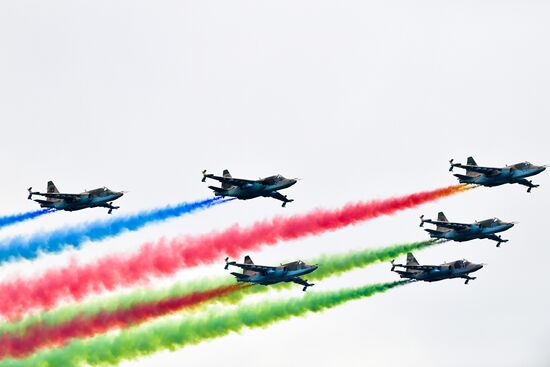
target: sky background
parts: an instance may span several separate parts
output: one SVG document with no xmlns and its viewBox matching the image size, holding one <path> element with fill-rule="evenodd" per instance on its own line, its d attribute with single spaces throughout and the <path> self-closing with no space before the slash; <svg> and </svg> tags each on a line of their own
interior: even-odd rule
<svg viewBox="0 0 550 367">
<path fill-rule="evenodd" d="M 76 192 L 105 185 L 113 190 L 128 190 L 114 216 L 166 204 L 208 197 L 211 193 L 200 180 L 203 168 L 218 174 L 226 167 L 236 177 L 255 178 L 277 173 L 303 179 L 284 193 L 296 200 L 283 209 L 276 200 L 262 199 L 236 202 L 105 241 L 86 245 L 83 250 L 0 267 L 0 280 L 64 264 L 74 255 L 85 263 L 107 253 L 132 251 L 145 241 L 224 228 L 236 222 L 245 224 L 276 215 L 302 213 L 317 207 L 334 208 L 352 201 L 386 197 L 455 184 L 456 180 L 448 171 L 449 158 L 462 162 L 472 154 L 480 165 L 501 166 L 527 160 L 537 164 L 549 164 L 550 76 L 550 3 L 543 1 L 232 1 L 80 1 L 0 1 L 0 164 L 3 170 L 0 213 L 6 214 L 36 209 L 37 204 L 26 200 L 26 187 L 43 190 L 51 178 L 62 192 Z M 550 178 L 547 171 L 533 180 L 541 186 L 528 195 L 520 185 L 476 189 L 432 204 L 314 238 L 290 242 L 250 254 L 257 263 L 272 264 L 285 260 L 311 259 L 323 254 L 425 239 L 428 235 L 418 227 L 420 214 L 433 218 L 442 209 L 450 220 L 466 222 L 494 217 L 521 222 L 502 236 L 510 241 L 497 249 L 490 240 L 441 245 L 415 254 L 420 263 L 435 264 L 462 258 L 488 264 L 467 287 L 461 280 L 414 284 L 317 314 L 282 322 L 265 329 L 247 331 L 172 352 L 165 352 L 121 364 L 126 367 L 201 365 L 206 366 L 279 365 L 416 366 L 550 366 L 550 290 L 547 263 L 550 253 L 547 236 Z M 2 230 L 0 236 L 22 234 L 108 216 L 103 208 L 71 213 L 62 212 Z M 317 283 L 311 292 L 397 279 L 386 263 Z M 177 275 L 180 279 L 204 275 L 229 276 L 221 263 Z M 267 297 L 302 296 L 301 286 L 283 293 L 269 293 Z"/>
</svg>

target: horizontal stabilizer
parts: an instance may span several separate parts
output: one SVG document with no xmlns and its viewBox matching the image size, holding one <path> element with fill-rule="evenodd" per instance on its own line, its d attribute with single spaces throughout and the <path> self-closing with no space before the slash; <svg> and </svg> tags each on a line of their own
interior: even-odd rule
<svg viewBox="0 0 550 367">
<path fill-rule="evenodd" d="M 425 229 L 425 231 L 429 233 L 432 236 L 437 237 L 439 238 L 440 236 L 441 238 L 444 233 L 444 232 L 436 230 L 430 229 Z"/>
<path fill-rule="evenodd" d="M 454 174 L 454 176 L 458 178 L 461 183 L 468 183 L 473 182 L 473 178 L 475 177 L 459 174 Z"/>
<path fill-rule="evenodd" d="M 213 190 L 213 191 L 217 193 L 221 193 L 226 191 L 225 189 L 213 186 L 209 186 L 207 187 Z"/>
<path fill-rule="evenodd" d="M 251 277 L 250 276 L 245 274 L 234 272 L 229 273 L 234 276 L 239 280 L 243 279 L 247 279 Z"/>
</svg>

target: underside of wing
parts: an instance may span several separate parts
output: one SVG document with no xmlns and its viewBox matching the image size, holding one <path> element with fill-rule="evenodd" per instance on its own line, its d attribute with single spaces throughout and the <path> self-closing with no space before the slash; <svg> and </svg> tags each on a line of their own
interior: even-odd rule
<svg viewBox="0 0 550 367">
<path fill-rule="evenodd" d="M 310 284 L 305 280 L 301 278 L 297 277 L 296 278 L 292 278 L 291 281 L 297 284 L 305 286 L 309 286 Z"/>
</svg>

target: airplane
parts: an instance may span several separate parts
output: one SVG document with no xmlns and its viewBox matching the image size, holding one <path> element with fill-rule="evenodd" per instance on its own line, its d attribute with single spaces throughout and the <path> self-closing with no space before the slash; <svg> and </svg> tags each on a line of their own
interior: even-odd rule
<svg viewBox="0 0 550 367">
<path fill-rule="evenodd" d="M 391 262 L 392 266 L 391 271 L 398 273 L 400 277 L 410 279 L 413 281 L 422 281 L 431 282 L 455 278 L 464 278 L 467 285 L 470 280 L 474 280 L 477 278 L 469 276 L 469 274 L 483 268 L 484 264 L 478 264 L 472 263 L 464 259 L 438 265 L 420 265 L 413 255 L 412 253 L 407 253 L 407 262 L 405 265 L 401 264 L 395 264 L 393 259 Z M 395 270 L 396 267 L 402 267 L 406 270 Z"/>
<path fill-rule="evenodd" d="M 41 207 L 59 210 L 72 211 L 95 207 L 104 207 L 109 209 L 108 214 L 111 214 L 113 209 L 117 209 L 120 207 L 111 205 L 113 201 L 123 196 L 124 192 L 118 192 L 112 191 L 104 187 L 87 191 L 77 194 L 70 194 L 60 193 L 52 181 L 47 181 L 47 193 L 33 192 L 31 187 L 28 188 L 28 199 L 39 203 Z M 33 195 L 45 196 L 45 200 L 32 198 Z"/>
<path fill-rule="evenodd" d="M 205 182 L 206 178 L 214 179 L 221 182 L 221 188 L 213 186 L 207 186 L 213 190 L 216 196 L 226 197 L 224 196 L 234 197 L 242 200 L 246 200 L 258 197 L 270 197 L 279 200 L 283 202 L 282 207 L 285 207 L 287 203 L 294 201 L 293 199 L 287 199 L 287 195 L 282 195 L 277 191 L 290 187 L 296 183 L 298 179 L 287 179 L 280 175 L 276 175 L 257 180 L 253 180 L 233 178 L 227 169 L 223 171 L 223 176 L 216 176 L 212 174 L 207 174 L 205 169 L 203 172 L 202 182 Z"/>
<path fill-rule="evenodd" d="M 461 242 L 468 241 L 474 239 L 482 239 L 486 238 L 497 242 L 497 248 L 504 242 L 509 242 L 505 240 L 495 234 L 505 231 L 513 227 L 515 223 L 511 222 L 504 222 L 496 218 L 479 221 L 471 224 L 449 222 L 443 212 L 438 212 L 438 220 L 424 219 L 424 214 L 420 218 L 421 220 L 420 227 L 424 227 L 424 223 L 436 224 L 436 230 L 428 229 L 424 229 L 429 233 L 431 238 L 450 240 Z"/>
<path fill-rule="evenodd" d="M 278 266 L 265 266 L 255 265 L 248 254 L 244 259 L 244 263 L 242 264 L 231 261 L 227 257 L 225 260 L 225 269 L 227 270 L 229 265 L 239 267 L 243 269 L 243 273 L 230 272 L 235 276 L 238 282 L 245 282 L 263 285 L 267 285 L 276 284 L 282 282 L 293 282 L 304 286 L 302 291 L 306 291 L 307 288 L 314 285 L 299 277 L 317 270 L 318 265 L 308 265 L 301 261 L 292 262 Z"/>
<path fill-rule="evenodd" d="M 454 174 L 458 179 L 460 183 L 472 184 L 491 187 L 498 186 L 505 184 L 520 184 L 528 187 L 527 192 L 531 192 L 531 189 L 540 186 L 533 183 L 525 178 L 536 175 L 544 171 L 547 166 L 537 166 L 528 162 L 524 162 L 515 164 L 501 168 L 484 167 L 478 166 L 473 157 L 468 157 L 466 165 L 455 163 L 453 159 L 449 161 L 451 165 L 449 171 L 453 171 L 453 167 L 458 167 L 466 170 L 466 175 Z"/>
</svg>

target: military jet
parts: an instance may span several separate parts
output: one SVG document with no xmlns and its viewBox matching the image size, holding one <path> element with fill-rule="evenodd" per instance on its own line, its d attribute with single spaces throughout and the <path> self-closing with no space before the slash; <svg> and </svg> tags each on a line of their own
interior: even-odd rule
<svg viewBox="0 0 550 367">
<path fill-rule="evenodd" d="M 391 262 L 392 266 L 391 270 L 399 274 L 401 278 L 406 278 L 415 281 L 425 281 L 430 282 L 456 278 L 464 278 L 467 285 L 470 280 L 475 280 L 475 277 L 470 277 L 469 274 L 482 268 L 484 264 L 475 264 L 465 260 L 459 260 L 439 265 L 420 265 L 413 255 L 412 253 L 407 253 L 407 262 L 405 265 L 401 264 L 395 264 L 393 259 Z M 396 267 L 402 267 L 406 270 L 395 270 Z"/>
<path fill-rule="evenodd" d="M 47 193 L 33 192 L 31 187 L 28 188 L 29 194 L 28 199 L 39 203 L 41 207 L 59 210 L 72 211 L 95 207 L 104 207 L 109 209 L 108 214 L 111 214 L 113 209 L 117 209 L 120 207 L 111 205 L 113 201 L 123 196 L 124 192 L 118 192 L 112 191 L 104 187 L 87 191 L 77 194 L 70 194 L 60 193 L 52 181 L 47 182 Z M 37 195 L 45 197 L 45 200 L 32 198 L 33 195 Z"/>
<path fill-rule="evenodd" d="M 527 162 L 519 163 L 501 168 L 484 167 L 478 166 L 473 157 L 468 157 L 466 165 L 455 163 L 453 159 L 450 160 L 450 167 L 449 171 L 452 171 L 455 166 L 466 170 L 466 175 L 454 174 L 458 179 L 460 183 L 472 184 L 491 187 L 506 184 L 520 184 L 528 187 L 527 192 L 531 192 L 531 189 L 540 186 L 533 183 L 525 178 L 536 175 L 544 171 L 547 166 L 537 166 Z"/>
<path fill-rule="evenodd" d="M 244 273 L 231 272 L 231 274 L 235 276 L 238 282 L 245 282 L 263 285 L 269 285 L 284 282 L 293 282 L 304 286 L 302 291 L 306 291 L 307 288 L 314 285 L 299 277 L 315 271 L 318 267 L 318 265 L 308 265 L 301 261 L 297 261 L 277 266 L 265 266 L 255 265 L 248 254 L 244 259 L 244 263 L 242 264 L 237 263 L 226 258 L 225 270 L 230 265 L 242 268 Z"/>
<path fill-rule="evenodd" d="M 298 179 L 287 179 L 280 175 L 276 175 L 257 180 L 253 180 L 233 178 L 227 169 L 223 171 L 223 176 L 216 176 L 212 174 L 207 174 L 205 169 L 203 172 L 202 182 L 205 182 L 206 178 L 214 179 L 221 182 L 221 187 L 207 186 L 213 190 L 216 196 L 224 196 L 234 197 L 242 200 L 246 200 L 258 197 L 270 197 L 279 200 L 283 202 L 282 206 L 285 207 L 287 203 L 292 202 L 294 199 L 288 199 L 286 195 L 282 195 L 277 191 L 290 187 L 296 183 Z"/>
<path fill-rule="evenodd" d="M 461 242 L 477 239 L 482 239 L 486 238 L 497 242 L 497 247 L 499 247 L 502 242 L 508 242 L 495 234 L 497 233 L 505 231 L 513 227 L 515 223 L 511 222 L 504 222 L 496 218 L 479 221 L 469 224 L 449 222 L 443 212 L 438 212 L 438 220 L 424 219 L 424 214 L 420 218 L 421 220 L 420 227 L 424 227 L 424 223 L 435 224 L 436 228 L 435 230 L 429 229 L 424 229 L 429 233 L 431 238 L 450 240 Z"/>
</svg>

